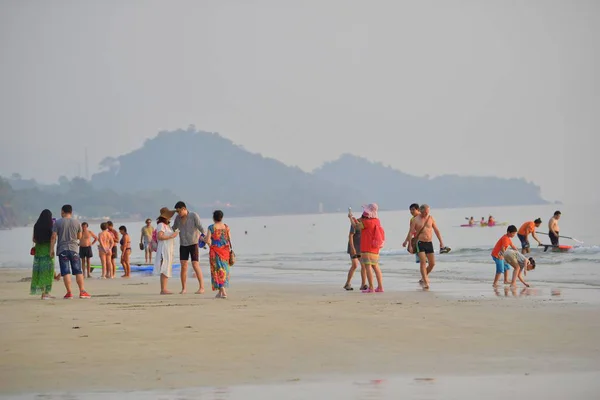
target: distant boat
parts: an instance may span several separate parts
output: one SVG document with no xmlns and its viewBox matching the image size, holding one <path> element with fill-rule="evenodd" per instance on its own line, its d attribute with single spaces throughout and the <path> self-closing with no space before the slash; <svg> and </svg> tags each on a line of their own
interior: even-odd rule
<svg viewBox="0 0 600 400">
<path fill-rule="evenodd" d="M 482 223 L 478 222 L 471 225 L 467 224 L 463 224 L 459 226 L 462 227 L 487 227 L 504 226 L 508 225 L 508 222 L 494 223 L 496 224 L 489 225 L 486 223 Z"/>
</svg>

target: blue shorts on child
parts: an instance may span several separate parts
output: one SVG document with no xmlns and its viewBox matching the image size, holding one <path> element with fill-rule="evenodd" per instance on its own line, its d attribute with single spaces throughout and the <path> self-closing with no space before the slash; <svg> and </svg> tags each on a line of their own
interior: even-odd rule
<svg viewBox="0 0 600 400">
<path fill-rule="evenodd" d="M 494 260 L 496 267 L 496 274 L 501 274 L 505 272 L 506 271 L 510 270 L 510 265 L 505 262 L 504 259 L 500 259 L 492 256 L 493 261 Z"/>
</svg>

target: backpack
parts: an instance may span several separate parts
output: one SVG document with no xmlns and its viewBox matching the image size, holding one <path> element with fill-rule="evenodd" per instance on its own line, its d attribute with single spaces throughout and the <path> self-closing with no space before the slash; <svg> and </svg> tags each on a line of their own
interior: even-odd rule
<svg viewBox="0 0 600 400">
<path fill-rule="evenodd" d="M 149 244 L 151 251 L 156 252 L 158 247 L 157 230 L 155 228 L 152 234 L 152 238 L 150 244 Z"/>
<path fill-rule="evenodd" d="M 374 228 L 375 230 L 372 240 L 372 247 L 379 249 L 380 249 L 384 247 L 385 239 L 385 232 L 378 220 Z"/>
</svg>

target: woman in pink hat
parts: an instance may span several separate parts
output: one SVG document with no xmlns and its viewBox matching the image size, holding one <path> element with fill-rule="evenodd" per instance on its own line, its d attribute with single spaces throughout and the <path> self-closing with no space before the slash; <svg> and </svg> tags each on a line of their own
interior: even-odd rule
<svg viewBox="0 0 600 400">
<path fill-rule="evenodd" d="M 378 217 L 378 207 L 376 203 L 372 203 L 364 206 L 361 218 L 357 219 L 350 212 L 348 215 L 355 229 L 361 232 L 360 249 L 361 256 L 360 263 L 365 268 L 368 281 L 368 287 L 363 293 L 383 292 L 382 275 L 379 266 L 379 251 L 383 246 L 385 238 L 385 234 Z M 378 287 L 374 289 L 372 272 L 372 268 L 375 271 Z"/>
</svg>

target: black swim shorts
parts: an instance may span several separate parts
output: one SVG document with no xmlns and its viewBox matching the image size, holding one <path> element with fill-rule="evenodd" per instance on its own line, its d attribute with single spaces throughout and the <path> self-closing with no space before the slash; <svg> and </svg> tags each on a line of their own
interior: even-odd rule
<svg viewBox="0 0 600 400">
<path fill-rule="evenodd" d="M 91 245 L 86 247 L 80 247 L 79 250 L 79 256 L 81 259 L 86 258 L 93 258 L 93 254 Z"/>
<path fill-rule="evenodd" d="M 430 254 L 434 253 L 433 243 L 431 242 L 426 242 L 418 241 L 417 244 L 417 253 L 425 252 L 426 254 Z"/>
<path fill-rule="evenodd" d="M 549 237 L 552 245 L 554 246 L 558 246 L 559 244 L 559 236 L 558 236 L 551 231 L 548 234 Z"/>
<path fill-rule="evenodd" d="M 187 261 L 191 257 L 192 262 L 197 261 L 195 262 L 199 261 L 199 248 L 198 244 L 192 244 L 194 245 L 185 246 L 181 246 L 180 244 L 180 260 L 183 261 Z"/>
</svg>

